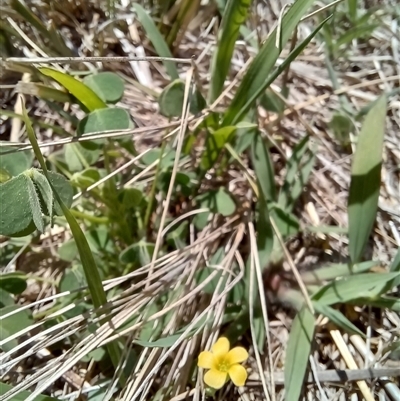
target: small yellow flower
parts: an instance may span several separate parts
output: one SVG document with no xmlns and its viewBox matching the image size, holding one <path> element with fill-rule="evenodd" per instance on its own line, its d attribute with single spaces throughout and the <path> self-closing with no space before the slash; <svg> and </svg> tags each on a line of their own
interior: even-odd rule
<svg viewBox="0 0 400 401">
<path fill-rule="evenodd" d="M 247 373 L 244 367 L 240 364 L 248 359 L 248 353 L 243 347 L 236 347 L 230 350 L 230 344 L 228 339 L 222 336 L 212 347 L 212 351 L 204 351 L 200 353 L 198 360 L 198 366 L 205 369 L 209 369 L 204 376 L 205 383 L 211 388 L 218 389 L 222 388 L 229 377 L 236 386 L 243 386 L 247 378 Z"/>
</svg>

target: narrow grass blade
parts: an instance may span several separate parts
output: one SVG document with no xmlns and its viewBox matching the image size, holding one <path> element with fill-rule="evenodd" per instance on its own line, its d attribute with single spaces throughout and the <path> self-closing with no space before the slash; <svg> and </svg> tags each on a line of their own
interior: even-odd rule
<svg viewBox="0 0 400 401">
<path fill-rule="evenodd" d="M 31 393 L 28 391 L 23 391 L 18 394 L 14 394 L 12 400 L 15 401 L 24 401 L 28 398 Z M 2 396 L 6 395 L 9 391 L 13 389 L 13 386 L 0 382 L 0 396 Z M 44 395 L 40 395 L 35 398 L 35 401 L 59 401 L 59 399 L 57 398 L 52 397 Z"/>
<path fill-rule="evenodd" d="M 26 3 L 22 0 L 12 0 L 10 5 L 27 23 L 31 25 L 41 33 L 45 38 L 49 40 L 53 50 L 54 51 L 63 56 L 72 56 L 72 52 L 66 45 L 59 32 L 56 31 L 52 25 L 50 29 L 39 19 Z"/>
<path fill-rule="evenodd" d="M 140 4 L 134 2 L 133 7 L 137 15 L 139 21 L 143 27 L 146 33 L 146 35 L 153 45 L 155 50 L 160 57 L 167 57 L 171 58 L 173 57 L 167 44 L 150 15 L 146 11 Z M 167 60 L 166 59 L 163 63 L 171 79 L 172 80 L 179 79 L 179 74 L 175 63 Z"/>
<path fill-rule="evenodd" d="M 51 181 L 47 168 L 28 115 L 23 100 L 21 99 L 24 121 L 29 139 L 36 157 L 53 191 L 55 198 L 62 210 L 69 225 L 77 246 L 81 261 L 87 281 L 90 294 L 95 308 L 99 308 L 107 303 L 107 299 L 96 263 L 86 238 L 79 225 L 71 213 L 62 200 Z M 115 341 L 107 345 L 108 352 L 115 368 L 117 368 L 120 358 L 120 349 Z"/>
<path fill-rule="evenodd" d="M 378 297 L 378 298 L 371 300 L 367 300 L 363 299 L 361 303 L 358 303 L 362 306 L 368 305 L 379 308 L 386 309 L 386 308 L 394 312 L 400 313 L 400 299 L 392 297 Z"/>
<path fill-rule="evenodd" d="M 254 137 L 252 145 L 252 150 L 251 155 L 254 168 L 259 185 L 264 195 L 265 200 L 268 202 L 274 202 L 276 199 L 276 187 L 274 177 L 274 171 L 268 148 L 267 147 L 265 141 L 262 139 L 260 131 Z"/>
<path fill-rule="evenodd" d="M 293 322 L 287 346 L 285 362 L 284 378 L 285 390 L 285 401 L 299 401 L 302 390 L 304 381 L 307 370 L 309 357 L 313 341 L 315 324 L 314 317 L 307 307 L 304 307 L 296 316 Z"/>
<path fill-rule="evenodd" d="M 379 100 L 369 112 L 366 117 L 360 133 L 352 165 L 351 180 L 348 203 L 349 237 L 349 252 L 353 263 L 360 261 L 372 229 L 376 216 L 381 179 L 381 173 L 382 155 L 386 113 L 386 97 L 382 96 Z"/>
<path fill-rule="evenodd" d="M 317 302 L 312 302 L 317 312 L 322 314 L 328 318 L 333 323 L 337 326 L 340 327 L 350 334 L 356 334 L 361 336 L 365 338 L 365 334 L 359 329 L 348 319 L 338 310 L 331 307 L 327 305 L 322 305 Z"/>
<path fill-rule="evenodd" d="M 323 305 L 330 305 L 338 303 L 344 303 L 362 298 L 373 299 L 384 293 L 400 283 L 400 273 L 364 273 L 362 274 L 358 274 L 334 281 L 323 287 L 313 295 L 312 299 Z"/>
<path fill-rule="evenodd" d="M 239 87 L 231 104 L 224 118 L 224 125 L 229 125 L 242 119 L 251 106 L 254 102 L 276 78 L 297 56 L 311 40 L 314 35 L 321 29 L 326 20 L 318 26 L 316 30 L 289 55 L 281 66 L 278 67 L 272 75 L 271 72 L 278 58 L 280 51 L 276 46 L 277 28 L 272 32 L 251 64 Z M 281 42 L 284 47 L 288 41 L 290 36 L 302 17 L 314 2 L 314 0 L 297 0 L 290 8 L 282 19 L 281 28 Z"/>
<path fill-rule="evenodd" d="M 235 45 L 236 40 L 239 34 L 240 27 L 246 20 L 251 2 L 251 0 L 229 0 L 225 8 L 219 33 L 217 48 L 213 56 L 211 68 L 211 78 L 209 98 L 210 104 L 216 100 L 222 91 L 225 80 L 231 65 L 231 60 Z"/>
<path fill-rule="evenodd" d="M 394 258 L 390 267 L 390 271 L 393 272 L 400 272 L 400 246 Z"/>
<path fill-rule="evenodd" d="M 100 97 L 87 86 L 73 77 L 67 74 L 57 70 L 45 67 L 42 67 L 37 69 L 44 75 L 49 77 L 53 79 L 63 86 L 90 111 L 93 111 L 97 109 L 107 108 L 107 106 L 100 98 Z"/>
<path fill-rule="evenodd" d="M 258 215 L 257 222 L 256 221 L 257 241 L 258 255 L 261 268 L 265 268 L 268 264 L 272 250 L 274 241 L 273 229 L 270 221 L 270 217 L 267 203 L 265 199 L 261 188 L 259 183 Z"/>
</svg>

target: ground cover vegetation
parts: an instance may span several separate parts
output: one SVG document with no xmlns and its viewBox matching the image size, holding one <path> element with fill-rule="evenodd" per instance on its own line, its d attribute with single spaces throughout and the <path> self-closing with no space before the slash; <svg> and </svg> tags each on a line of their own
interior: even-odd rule
<svg viewBox="0 0 400 401">
<path fill-rule="evenodd" d="M 1 75 L 0 178 L 0 400 L 122 400 L 399 400 L 400 344 L 400 95 L 400 7 L 395 1 L 315 1 L 207 0 L 89 1 L 4 0 L 0 6 Z"/>
</svg>

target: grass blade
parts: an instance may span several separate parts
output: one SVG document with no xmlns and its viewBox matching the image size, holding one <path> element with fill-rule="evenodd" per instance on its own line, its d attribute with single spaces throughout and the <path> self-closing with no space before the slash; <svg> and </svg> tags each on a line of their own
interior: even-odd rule
<svg viewBox="0 0 400 401">
<path fill-rule="evenodd" d="M 259 185 L 264 195 L 265 200 L 268 202 L 272 202 L 276 200 L 276 188 L 274 176 L 274 171 L 268 148 L 262 138 L 259 131 L 254 137 L 252 145 L 252 161 Z"/>
<path fill-rule="evenodd" d="M 366 117 L 360 133 L 352 165 L 351 180 L 348 203 L 349 237 L 349 253 L 353 263 L 360 261 L 372 229 L 376 216 L 381 179 L 382 152 L 385 126 L 386 110 L 386 97 L 382 96 L 379 100 L 369 112 Z"/>
<path fill-rule="evenodd" d="M 400 273 L 361 273 L 338 280 L 332 282 L 323 287 L 313 295 L 312 299 L 317 300 L 320 305 L 330 305 L 338 303 L 344 303 L 362 298 L 371 299 L 375 298 L 397 285 L 400 281 Z"/>
<path fill-rule="evenodd" d="M 231 104 L 224 118 L 224 125 L 229 125 L 241 119 L 245 114 L 254 102 L 275 79 L 293 60 L 297 55 L 305 47 L 326 21 L 326 19 L 312 34 L 289 55 L 283 64 L 276 69 L 274 74 L 270 77 L 273 68 L 281 51 L 276 46 L 277 28 L 272 32 L 251 64 L 239 87 Z M 284 47 L 288 41 L 290 36 L 302 17 L 314 2 L 314 0 L 297 0 L 290 8 L 282 19 L 281 28 L 281 42 Z"/>
<path fill-rule="evenodd" d="M 153 45 L 157 53 L 161 57 L 167 57 L 171 58 L 173 57 L 167 44 L 150 15 L 146 11 L 140 4 L 134 2 L 133 7 L 136 12 L 138 19 L 146 33 L 146 35 L 149 39 Z M 175 63 L 167 60 L 166 59 L 163 63 L 171 79 L 172 80 L 179 79 L 179 74 Z"/>
<path fill-rule="evenodd" d="M 348 319 L 347 319 L 345 315 L 338 310 L 331 307 L 327 305 L 321 305 L 317 302 L 312 302 L 317 312 L 322 314 L 328 318 L 333 323 L 337 326 L 345 330 L 347 333 L 359 335 L 365 338 L 365 334 L 359 329 Z"/>
<path fill-rule="evenodd" d="M 23 391 L 18 394 L 14 394 L 12 400 L 15 401 L 24 401 L 28 398 L 31 393 L 28 391 Z M 9 391 L 13 389 L 13 386 L 0 382 L 0 396 L 2 396 L 6 395 Z M 36 401 L 59 401 L 59 399 L 45 395 L 40 395 L 35 398 Z"/>
<path fill-rule="evenodd" d="M 211 68 L 211 78 L 209 98 L 210 104 L 216 100 L 221 93 L 227 75 L 231 65 L 231 60 L 235 45 L 236 40 L 238 36 L 241 25 L 246 21 L 251 0 L 229 0 L 225 8 L 219 33 L 217 48 L 213 56 Z"/>
<path fill-rule="evenodd" d="M 293 321 L 292 327 L 289 338 L 286 352 L 284 378 L 285 390 L 285 401 L 298 401 L 301 394 L 304 380 L 308 366 L 308 362 L 314 335 L 314 317 L 307 307 L 303 307 L 303 309 L 298 313 Z"/>
<path fill-rule="evenodd" d="M 107 303 L 107 299 L 96 263 L 86 238 L 79 225 L 67 207 L 66 207 L 51 181 L 46 165 L 45 161 L 41 152 L 33 129 L 25 107 L 24 101 L 21 99 L 24 121 L 29 139 L 36 157 L 40 164 L 44 174 L 48 181 L 53 191 L 56 200 L 61 208 L 68 223 L 76 243 L 88 285 L 89 291 L 91 295 L 94 307 L 99 308 Z M 106 346 L 111 359 L 115 368 L 117 368 L 120 358 L 120 351 L 116 342 L 112 342 Z"/>
<path fill-rule="evenodd" d="M 394 258 L 390 267 L 390 271 L 393 272 L 400 272 L 400 246 Z"/>
<path fill-rule="evenodd" d="M 37 69 L 44 75 L 49 77 L 53 79 L 63 86 L 91 112 L 97 109 L 107 108 L 107 106 L 94 91 L 84 84 L 73 77 L 67 74 L 57 70 L 45 67 L 42 67 Z"/>
</svg>

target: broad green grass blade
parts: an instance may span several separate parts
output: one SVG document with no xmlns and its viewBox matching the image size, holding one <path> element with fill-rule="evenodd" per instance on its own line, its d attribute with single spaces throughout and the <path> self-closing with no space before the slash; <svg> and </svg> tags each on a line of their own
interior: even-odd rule
<svg viewBox="0 0 400 401">
<path fill-rule="evenodd" d="M 138 19 L 143 27 L 145 31 L 147 36 L 153 45 L 159 57 L 167 57 L 171 58 L 173 57 L 167 44 L 150 15 L 146 11 L 140 4 L 134 2 L 133 7 L 136 12 Z M 172 80 L 179 79 L 179 74 L 176 66 L 174 62 L 169 61 L 165 60 L 163 63 L 171 79 Z"/>
<path fill-rule="evenodd" d="M 359 135 L 357 146 L 353 159 L 348 204 L 349 238 L 349 252 L 352 262 L 356 263 L 360 261 L 372 229 L 376 217 L 381 179 L 381 173 L 382 155 L 386 113 L 386 97 L 382 96 L 379 100 L 369 112 L 366 117 Z"/>
<path fill-rule="evenodd" d="M 307 371 L 309 357 L 313 341 L 315 324 L 314 317 L 307 307 L 304 307 L 296 316 L 293 322 L 287 346 L 285 362 L 284 378 L 285 390 L 285 401 L 296 401 L 300 400 L 300 396 L 302 391 L 304 379 Z"/>
<path fill-rule="evenodd" d="M 251 2 L 251 0 L 229 0 L 225 8 L 219 33 L 217 48 L 213 56 L 211 68 L 211 78 L 209 98 L 209 102 L 210 104 L 216 100 L 222 91 L 225 80 L 231 65 L 231 60 L 237 38 L 239 34 L 240 27 L 246 20 Z"/>
<path fill-rule="evenodd" d="M 312 299 L 318 301 L 319 304 L 324 305 L 330 305 L 338 303 L 344 303 L 362 298 L 373 299 L 384 293 L 400 283 L 400 273 L 361 273 L 338 280 L 332 282 L 322 288 L 313 295 Z"/>
<path fill-rule="evenodd" d="M 400 246 L 394 258 L 390 267 L 390 271 L 393 272 L 400 272 Z"/>
<path fill-rule="evenodd" d="M 366 272 L 376 266 L 379 266 L 380 262 L 376 261 L 368 261 L 358 264 L 352 265 L 349 263 L 337 264 L 333 264 L 329 266 L 323 267 L 313 270 L 302 273 L 302 279 L 305 284 L 317 283 L 321 283 L 325 281 L 329 281 L 342 276 L 348 276 L 354 274 Z"/>
<path fill-rule="evenodd" d="M 255 100 L 262 94 L 267 87 L 290 63 L 297 55 L 308 43 L 322 26 L 322 24 L 297 48 L 297 52 L 293 51 L 290 56 L 286 59 L 282 69 L 282 64 L 273 77 L 268 78 L 279 56 L 280 51 L 276 46 L 277 28 L 272 32 L 251 64 L 239 87 L 231 104 L 225 116 L 223 124 L 229 125 L 242 119 Z M 282 19 L 281 28 L 281 44 L 285 46 L 297 24 L 314 2 L 314 0 L 297 0 L 290 8 Z"/>
<path fill-rule="evenodd" d="M 107 106 L 95 92 L 87 86 L 73 77 L 67 74 L 57 70 L 45 67 L 42 67 L 37 69 L 44 75 L 49 77 L 53 79 L 63 86 L 91 112 L 97 109 L 107 108 Z"/>
<path fill-rule="evenodd" d="M 251 155 L 254 168 L 259 185 L 264 195 L 265 200 L 268 202 L 274 202 L 276 199 L 276 187 L 274 177 L 274 171 L 268 148 L 267 147 L 265 142 L 261 136 L 259 131 L 254 137 L 252 145 L 252 150 Z"/>
<path fill-rule="evenodd" d="M 22 99 L 22 109 L 28 137 L 31 143 L 33 150 L 53 191 L 54 196 L 62 210 L 69 225 L 77 246 L 81 261 L 87 281 L 90 294 L 95 308 L 99 308 L 107 303 L 107 299 L 96 263 L 85 236 L 79 225 L 69 210 L 64 204 L 54 186 L 51 182 L 44 158 L 41 152 L 33 129 L 23 101 Z M 115 369 L 117 368 L 120 358 L 120 350 L 116 342 L 112 342 L 106 346 Z"/>
</svg>

